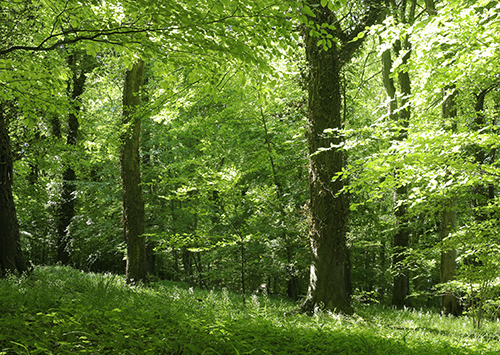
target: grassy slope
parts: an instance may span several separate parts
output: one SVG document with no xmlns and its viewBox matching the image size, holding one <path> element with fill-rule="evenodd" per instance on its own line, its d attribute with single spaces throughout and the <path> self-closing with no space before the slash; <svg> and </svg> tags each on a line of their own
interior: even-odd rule
<svg viewBox="0 0 500 355">
<path fill-rule="evenodd" d="M 0 281 L 0 354 L 54 354 L 77 353 L 108 354 L 374 354 L 500 354 L 500 324 L 488 322 L 481 331 L 474 331 L 468 318 L 449 318 L 430 313 L 391 310 L 374 307 L 358 308 L 358 315 L 349 318 L 330 314 L 319 314 L 313 317 L 293 313 L 295 305 L 287 301 L 270 297 L 251 297 L 244 308 L 239 296 L 226 292 L 197 291 L 176 283 L 159 283 L 150 288 L 124 285 L 122 276 L 90 274 L 63 267 L 37 268 L 29 278 L 12 278 Z"/>
</svg>

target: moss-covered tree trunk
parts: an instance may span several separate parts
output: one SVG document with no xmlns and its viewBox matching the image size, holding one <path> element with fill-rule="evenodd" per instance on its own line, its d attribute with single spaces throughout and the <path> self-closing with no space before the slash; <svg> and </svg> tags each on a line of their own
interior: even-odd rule
<svg viewBox="0 0 500 355">
<path fill-rule="evenodd" d="M 402 307 L 406 304 L 409 291 L 409 276 L 403 265 L 406 256 L 405 252 L 408 246 L 409 238 L 406 217 L 406 208 L 405 204 L 398 204 L 395 209 L 396 225 L 396 230 L 393 241 L 393 268 L 395 271 L 392 304 L 398 307 Z M 391 120 L 397 123 L 401 120 L 407 121 L 409 114 L 409 110 L 402 110 L 398 112 L 398 106 L 394 81 L 391 74 L 393 64 L 391 56 L 391 50 L 389 49 L 382 53 L 382 77 L 384 86 L 388 99 L 388 114 Z M 395 190 L 395 196 L 396 204 L 401 198 L 405 198 L 407 191 L 406 186 L 401 186 Z M 401 140 L 405 138 L 406 132 L 399 132 L 396 140 Z M 407 88 L 409 91 L 409 77 L 401 78 L 401 72 L 399 78 L 406 84 L 406 79 L 408 82 Z"/>
<path fill-rule="evenodd" d="M 127 245 L 126 277 L 128 282 L 137 282 L 146 279 L 146 253 L 144 233 L 145 228 L 144 213 L 144 204 L 142 196 L 140 168 L 139 142 L 141 127 L 141 119 L 138 109 L 141 103 L 140 90 L 143 84 L 144 62 L 140 60 L 127 72 L 124 84 L 123 99 L 123 127 L 121 153 L 120 155 L 122 188 L 123 222 L 124 237 Z"/>
<path fill-rule="evenodd" d="M 346 194 L 340 193 L 345 183 L 340 179 L 333 179 L 341 171 L 345 164 L 345 152 L 338 146 L 342 141 L 340 132 L 343 128 L 341 85 L 340 73 L 344 64 L 350 60 L 355 51 L 361 44 L 363 40 L 353 41 L 353 38 L 368 26 L 374 23 L 378 16 L 378 10 L 372 8 L 346 31 L 342 31 L 333 11 L 326 7 L 322 7 L 319 1 L 307 2 L 316 13 L 307 19 L 320 27 L 324 24 L 335 24 L 336 30 L 329 30 L 329 34 L 338 39 L 340 46 L 334 45 L 325 52 L 323 46 L 318 46 L 318 37 L 312 36 L 309 28 L 304 28 L 304 36 L 309 73 L 308 84 L 308 124 L 307 137 L 310 156 L 309 163 L 309 232 L 311 251 L 310 279 L 307 296 L 302 305 L 302 311 L 311 312 L 318 305 L 328 310 L 352 313 L 350 302 L 351 288 L 351 271 L 349 251 L 346 241 L 348 226 L 349 202 Z M 333 129 L 333 134 L 324 133 L 328 129 Z"/>
<path fill-rule="evenodd" d="M 25 261 L 21 250 L 19 228 L 15 207 L 12 191 L 13 175 L 13 169 L 10 139 L 8 129 L 8 114 L 4 105 L 0 104 L 0 277 L 4 275 L 7 271 L 14 272 L 21 272 L 25 271 L 26 267 Z"/>
<path fill-rule="evenodd" d="M 350 298 L 350 260 L 346 240 L 348 223 L 349 203 L 345 194 L 338 194 L 343 187 L 343 181 L 339 179 L 333 180 L 334 175 L 341 171 L 345 162 L 343 149 L 329 147 L 340 144 L 341 139 L 337 131 L 333 136 L 323 133 L 327 129 L 342 129 L 340 74 L 341 67 L 337 49 L 334 47 L 327 51 L 323 51 L 316 44 L 317 38 L 306 36 L 306 49 L 310 72 L 309 91 L 308 98 L 309 108 L 307 137 L 310 156 L 309 165 L 309 206 L 310 220 L 309 231 L 311 251 L 310 281 L 307 299 L 302 307 L 311 308 L 318 304 L 323 304 L 326 309 L 351 313 Z M 330 148 L 320 152 L 320 148 Z"/>
<path fill-rule="evenodd" d="M 393 241 L 393 267 L 395 271 L 392 304 L 397 307 L 410 306 L 410 301 L 408 297 L 410 293 L 410 281 L 409 270 L 404 264 L 407 254 L 410 239 L 409 220 L 407 214 L 407 205 L 404 201 L 407 197 L 408 186 L 402 185 L 396 189 L 395 194 L 396 199 L 395 214 L 397 226 Z M 411 87 L 409 74 L 407 71 L 403 71 L 398 74 L 398 80 L 401 92 L 401 99 L 398 118 L 398 124 L 400 128 L 397 139 L 401 141 L 407 138 L 407 129 L 411 115 L 411 111 L 409 105 L 409 97 L 411 94 Z M 409 50 L 402 58 L 402 65 L 407 65 L 410 55 L 410 45 L 407 38 L 403 43 L 404 47 L 403 50 Z M 398 53 L 402 50 L 397 47 L 396 52 Z"/>
</svg>

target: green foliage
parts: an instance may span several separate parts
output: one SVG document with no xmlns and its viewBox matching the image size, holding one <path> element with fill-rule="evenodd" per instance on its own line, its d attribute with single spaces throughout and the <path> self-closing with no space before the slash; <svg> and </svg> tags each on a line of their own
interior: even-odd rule
<svg viewBox="0 0 500 355">
<path fill-rule="evenodd" d="M 495 354 L 500 348 L 497 337 L 498 324 L 487 322 L 480 332 L 475 330 L 462 318 L 450 318 L 419 311 L 396 311 L 378 307 L 358 307 L 359 315 L 348 317 L 319 312 L 313 317 L 293 313 L 296 304 L 271 296 L 252 295 L 244 308 L 238 295 L 227 291 L 201 291 L 179 283 L 161 282 L 148 286 L 126 286 L 123 277 L 110 274 L 94 274 L 61 267 L 35 268 L 31 275 L 0 280 L 0 350 L 1 354 L 24 353 L 56 354 L 78 352 L 100 353 L 117 352 L 124 354 L 166 354 L 170 353 L 215 354 L 282 354 L 309 354 L 345 352 L 351 354 Z"/>
<path fill-rule="evenodd" d="M 362 78 L 374 73 L 376 79 L 360 83 L 361 101 L 356 101 L 358 94 L 347 94 L 355 103 L 345 109 L 354 116 L 346 130 L 342 132 L 346 137 L 344 147 L 350 155 L 345 170 L 340 176 L 350 181 L 346 188 L 352 195 L 352 234 L 354 257 L 358 265 L 354 264 L 353 275 L 362 279 L 358 287 L 358 294 L 375 291 L 383 295 L 384 285 L 379 269 L 370 270 L 371 275 L 379 278 L 375 287 L 364 280 L 360 266 L 369 259 L 382 266 L 384 249 L 391 255 L 390 240 L 395 221 L 389 218 L 393 211 L 393 191 L 403 187 L 408 189 L 408 195 L 394 202 L 395 206 L 408 205 L 407 217 L 411 223 L 410 250 L 405 263 L 412 271 L 412 297 L 418 301 L 415 305 L 435 305 L 433 286 L 439 279 L 439 253 L 443 250 L 458 249 L 458 277 L 463 287 L 463 295 L 470 293 L 465 286 L 473 284 L 477 296 L 480 288 L 484 304 L 494 301 L 497 296 L 491 289 L 496 277 L 493 271 L 498 263 L 498 242 L 494 231 L 497 225 L 498 163 L 497 149 L 498 143 L 498 68 L 491 58 L 497 56 L 497 36 L 488 32 L 495 29 L 498 23 L 497 2 L 451 2 L 440 5 L 436 14 L 423 14 L 412 26 L 402 26 L 391 16 L 371 31 L 381 37 L 380 45 L 365 49 L 369 53 L 357 60 L 364 60 Z M 396 79 L 399 71 L 408 71 L 412 84 L 410 102 L 412 117 L 408 127 L 399 126 L 387 115 L 387 103 L 376 90 L 381 87 L 379 74 L 370 67 L 370 54 L 386 51 L 407 36 L 412 44 L 411 57 L 407 65 L 401 67 L 403 52 L 394 62 L 392 77 Z M 456 199 L 458 230 L 451 233 L 442 244 L 438 243 L 441 218 L 447 199 Z M 453 113 L 443 118 L 443 106 L 451 97 L 454 104 Z M 396 139 L 402 131 L 408 136 L 404 140 Z M 350 75 L 356 83 L 360 75 Z M 468 264 L 470 260 L 477 260 L 477 265 Z M 396 98 L 399 103 L 402 99 L 400 92 Z"/>
<path fill-rule="evenodd" d="M 304 272 L 307 260 L 304 240 L 300 234 L 303 229 L 300 209 L 305 201 L 305 184 L 302 178 L 305 170 L 305 146 L 303 138 L 303 94 L 296 86 L 294 77 L 280 73 L 294 69 L 293 64 L 276 62 L 281 78 L 244 75 L 241 71 L 229 70 L 214 79 L 221 86 L 217 92 L 208 94 L 197 86 L 191 88 L 189 79 L 182 93 L 175 97 L 144 124 L 147 140 L 143 141 L 143 156 L 147 161 L 144 171 L 145 190 L 148 218 L 147 235 L 156 245 L 157 254 L 168 253 L 172 255 L 167 264 L 159 265 L 160 272 L 170 274 L 176 267 L 176 254 L 190 255 L 188 259 L 199 258 L 192 274 L 184 259 L 176 275 L 192 282 L 238 288 L 240 283 L 238 249 L 244 243 L 247 284 L 252 289 L 271 278 L 276 285 L 272 292 L 287 292 L 284 284 L 290 276 L 287 269 L 299 274 L 305 289 Z M 181 68 L 175 75 L 182 82 L 193 73 L 187 68 Z M 162 89 L 156 91 L 156 82 L 151 83 L 151 96 L 161 95 Z M 267 134 L 262 122 L 263 117 L 266 123 Z M 290 257 L 296 254 L 305 256 L 298 258 Z"/>
<path fill-rule="evenodd" d="M 247 1 L 115 1 L 2 1 L 0 15 L 0 103 L 12 102 L 17 112 L 9 127 L 15 163 L 14 193 L 24 252 L 34 265 L 52 264 L 56 261 L 57 220 L 63 166 L 75 169 L 76 214 L 68 229 L 71 264 L 80 270 L 121 272 L 124 262 L 118 161 L 123 73 L 139 55 L 146 61 L 148 81 L 144 95 L 141 147 L 143 193 L 146 205 L 146 237 L 156 259 L 156 273 L 162 278 L 185 281 L 208 288 L 240 289 L 242 271 L 249 291 L 266 281 L 274 293 L 286 295 L 291 279 L 298 279 L 298 294 L 306 292 L 309 257 L 305 212 L 307 169 L 304 76 L 300 76 L 303 55 L 296 27 L 299 22 L 325 51 L 364 40 L 365 46 L 342 71 L 344 130 L 326 134 L 343 134 L 348 158 L 342 175 L 352 203 L 348 238 L 355 300 L 385 304 L 390 300 L 393 274 L 390 264 L 395 227 L 394 207 L 406 203 L 411 227 L 410 249 L 405 265 L 410 271 L 413 306 L 435 308 L 441 292 L 455 292 L 476 324 L 498 316 L 497 272 L 500 262 L 498 231 L 498 122 L 500 95 L 498 90 L 499 8 L 497 1 L 439 3 L 437 15 L 420 14 L 414 24 L 401 26 L 392 16 L 371 30 L 351 27 L 371 3 L 322 0 L 311 3 Z M 399 315 L 376 307 L 377 315 L 363 316 L 384 328 L 379 334 L 352 319 L 331 320 L 326 314 L 307 321 L 299 316 L 278 317 L 277 313 L 289 311 L 293 305 L 283 303 L 271 312 L 272 299 L 250 298 L 248 315 L 232 305 L 238 302 L 233 294 L 213 295 L 167 286 L 158 290 L 126 288 L 118 277 L 83 274 L 56 268 L 62 279 L 53 280 L 47 271 L 37 270 L 31 279 L 10 279 L 1 287 L 11 287 L 3 305 L 13 303 L 12 333 L 25 334 L 0 345 L 15 352 L 51 353 L 84 351 L 163 352 L 246 353 L 259 351 L 257 339 L 268 353 L 286 352 L 282 338 L 298 349 L 329 353 L 341 340 L 359 352 L 404 353 L 432 352 L 432 346 L 414 347 L 406 343 L 415 328 L 398 328 Z M 401 127 L 387 116 L 378 55 L 408 35 L 412 44 L 412 57 L 403 68 L 402 55 L 395 60 L 392 76 L 407 70 L 412 78 L 412 118 L 408 127 Z M 67 54 L 77 49 L 94 57 L 100 66 L 88 75 L 81 108 L 79 145 L 70 149 L 53 131 L 53 121 L 63 122 L 72 106 L 66 94 L 71 72 L 67 65 Z M 442 249 L 458 249 L 459 281 L 439 287 L 439 254 Z M 439 244 L 439 216 L 447 199 L 457 199 L 458 229 Z M 454 334 L 476 342 L 467 320 L 464 330 L 432 327 L 438 316 L 415 313 L 411 317 L 429 317 L 415 334 Z M 54 289 L 56 284 L 105 294 L 80 306 L 75 300 L 83 294 L 71 292 L 66 299 Z M 133 313 L 133 304 L 143 306 L 138 295 L 164 302 L 169 308 L 153 308 L 151 319 Z M 333 11 L 339 20 L 313 26 L 311 20 L 323 7 Z M 457 110 L 456 118 L 442 117 L 441 104 L 453 94 Z M 394 189 L 407 185 L 408 197 L 394 202 Z M 196 328 L 213 335 L 214 340 L 193 340 Z M 495 197 L 482 200 L 476 190 L 493 187 Z M 189 302 L 185 306 L 171 302 L 171 288 Z M 474 110 L 479 94 L 487 89 L 483 111 Z M 349 37 L 340 43 L 335 38 L 336 28 L 345 28 Z M 212 311 L 192 299 L 213 297 Z M 17 299 L 18 292 L 15 285 L 22 285 L 30 297 Z M 245 339 L 245 324 L 256 334 L 254 340 Z M 109 302 L 118 305 L 98 312 L 90 304 L 109 308 Z M 408 134 L 406 140 L 394 140 L 404 129 Z M 44 283 L 52 285 L 46 297 L 41 289 Z M 173 333 L 164 338 L 160 331 L 166 327 Z M 481 353 L 472 346 L 462 353 Z M 476 157 L 480 151 L 486 155 L 481 162 Z M 62 123 L 61 138 L 69 129 Z M 194 317 L 190 307 L 203 317 Z M 139 318 L 130 320 L 127 311 Z M 478 126 L 478 114 L 485 120 Z"/>
</svg>

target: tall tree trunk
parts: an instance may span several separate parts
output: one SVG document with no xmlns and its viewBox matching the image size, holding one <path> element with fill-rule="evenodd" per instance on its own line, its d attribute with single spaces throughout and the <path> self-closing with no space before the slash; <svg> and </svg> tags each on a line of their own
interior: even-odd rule
<svg viewBox="0 0 500 355">
<path fill-rule="evenodd" d="M 449 198 L 444 205 L 441 214 L 441 220 L 439 233 L 442 243 L 447 236 L 454 231 L 456 227 L 456 198 Z M 441 252 L 440 265 L 440 282 L 444 283 L 455 280 L 456 274 L 456 263 L 457 251 L 454 249 L 445 248 L 443 245 Z M 444 294 L 441 298 L 441 309 L 443 313 L 458 316 L 460 312 L 458 301 L 455 295 L 451 294 Z"/>
<path fill-rule="evenodd" d="M 307 296 L 300 309 L 305 312 L 312 312 L 317 305 L 327 310 L 343 312 L 349 314 L 353 312 L 350 304 L 351 288 L 351 270 L 349 250 L 346 241 L 348 225 L 349 202 L 347 196 L 341 191 L 345 183 L 340 179 L 333 179 L 341 171 L 345 164 L 344 150 L 338 146 L 342 141 L 343 118 L 341 114 L 342 102 L 340 73 L 343 65 L 351 59 L 355 51 L 362 43 L 362 39 L 353 40 L 358 34 L 377 20 L 380 10 L 370 7 L 365 15 L 346 32 L 339 28 L 329 31 L 331 35 L 339 40 L 339 47 L 334 44 L 327 50 L 317 45 L 318 38 L 311 35 L 311 31 L 305 27 L 303 32 L 309 69 L 308 88 L 308 124 L 307 137 L 310 156 L 309 161 L 309 232 L 311 251 L 310 279 Z M 334 12 L 327 7 L 322 7 L 319 1 L 308 1 L 308 5 L 314 8 L 315 16 L 308 16 L 308 22 L 319 28 L 325 23 L 339 25 Z M 333 135 L 326 134 L 325 129 L 333 129 Z"/>
<path fill-rule="evenodd" d="M 456 264 L 457 250 L 444 247 L 444 240 L 456 229 L 456 220 L 457 214 L 455 197 L 449 197 L 443 204 L 443 210 L 441 216 L 439 234 L 442 245 L 440 264 L 440 283 L 446 283 L 455 280 L 456 274 Z M 449 86 L 444 89 L 443 95 L 445 96 L 442 106 L 442 115 L 445 127 L 449 127 L 452 131 L 456 131 L 456 117 L 457 113 L 456 108 L 454 86 Z M 452 294 L 444 294 L 441 298 L 441 309 L 443 313 L 457 316 L 460 314 L 460 310 L 457 298 Z M 446 122 L 449 118 L 451 121 L 451 126 Z"/>
<path fill-rule="evenodd" d="M 407 212 L 407 204 L 402 200 L 406 199 L 408 189 L 406 185 L 402 185 L 396 189 L 395 196 L 396 203 L 395 214 L 397 226 L 393 242 L 393 267 L 395 271 L 392 304 L 399 308 L 410 305 L 410 301 L 408 298 L 410 291 L 410 285 L 409 270 L 404 264 L 407 254 L 410 236 L 409 223 Z M 398 79 L 401 92 L 401 99 L 399 111 L 398 123 L 400 126 L 400 131 L 397 140 L 402 141 L 407 138 L 407 129 L 411 115 L 411 111 L 409 105 L 409 97 L 411 94 L 411 89 L 410 80 L 408 72 L 403 71 L 398 74 Z M 409 52 L 403 56 L 402 64 L 406 65 L 410 56 Z M 405 43 L 405 49 L 409 49 L 409 43 L 406 38 Z"/>
<path fill-rule="evenodd" d="M 139 142 L 141 126 L 141 119 L 138 109 L 141 103 L 140 90 L 143 84 L 144 62 L 139 59 L 127 73 L 124 84 L 123 99 L 123 118 L 124 132 L 122 136 L 122 143 L 120 156 L 122 189 L 123 219 L 124 236 L 127 246 L 126 278 L 128 282 L 137 282 L 146 279 L 146 253 L 144 233 L 144 204 L 142 196 L 140 169 Z"/>
<path fill-rule="evenodd" d="M 150 186 L 150 192 L 154 194 L 153 189 L 154 185 L 151 178 L 151 174 L 149 171 L 152 167 L 151 153 L 150 149 L 151 143 L 151 136 L 150 125 L 146 125 L 142 121 L 141 130 L 140 147 L 142 155 L 143 182 L 146 186 Z M 155 251 L 156 243 L 147 237 L 146 242 L 146 272 L 151 275 L 156 275 L 156 255 Z M 149 94 L 146 90 L 141 96 L 142 104 L 146 106 L 150 99 Z M 150 75 L 146 65 L 143 84 L 143 87 L 147 87 Z M 150 217 L 146 216 L 145 219 L 145 229 L 147 229 L 147 221 Z"/>
<path fill-rule="evenodd" d="M 392 304 L 400 308 L 407 304 L 407 297 L 409 293 L 409 275 L 403 264 L 406 257 L 405 253 L 409 242 L 409 238 L 406 217 L 406 207 L 404 203 L 396 206 L 395 210 L 395 214 L 397 226 L 393 241 L 393 268 L 395 271 L 393 293 Z M 393 64 L 391 56 L 391 49 L 386 49 L 382 55 L 382 75 L 384 87 L 388 98 L 388 115 L 390 119 L 404 125 L 409 117 L 404 117 L 410 112 L 407 111 L 403 114 L 401 109 L 399 116 L 397 112 L 398 106 L 396 96 L 396 89 L 391 73 Z M 405 198 L 407 190 L 406 186 L 401 186 L 395 192 L 395 203 L 397 204 L 401 198 Z M 406 132 L 404 131 L 398 134 L 397 140 L 403 140 L 406 136 Z M 406 89 L 409 89 L 409 85 L 405 85 Z M 409 77 L 404 79 L 409 81 Z"/>
<path fill-rule="evenodd" d="M 309 205 L 310 221 L 309 230 L 311 249 L 310 283 L 307 297 L 302 309 L 311 310 L 315 305 L 323 304 L 326 309 L 352 313 L 350 302 L 350 259 L 346 241 L 348 222 L 349 204 L 346 194 L 340 193 L 344 182 L 340 179 L 333 180 L 336 173 L 341 172 L 345 163 L 344 150 L 337 148 L 331 148 L 331 145 L 339 145 L 342 141 L 337 131 L 333 137 L 324 133 L 325 129 L 342 129 L 340 78 L 340 65 L 337 50 L 334 46 L 327 51 L 322 51 L 316 44 L 317 39 L 306 35 L 306 51 L 310 69 L 308 129 L 307 135 L 310 158 L 309 163 Z M 318 152 L 321 148 L 327 148 L 323 151 Z"/>
<path fill-rule="evenodd" d="M 58 233 L 57 258 L 64 265 L 68 264 L 70 260 L 69 246 L 70 242 L 70 237 L 68 234 L 68 228 L 75 214 L 75 188 L 76 174 L 70 163 L 63 167 L 63 175 L 61 199 L 58 216 L 59 217 L 57 229 Z M 72 79 L 68 83 L 68 96 L 71 101 L 70 105 L 71 109 L 68 115 L 68 125 L 67 140 L 66 144 L 70 147 L 75 147 L 77 143 L 79 125 L 78 116 L 81 106 L 80 96 L 83 94 L 87 70 L 85 62 L 79 58 L 78 53 L 73 53 L 68 58 L 68 64 L 72 72 Z M 54 132 L 58 129 L 56 125 Z"/>
<path fill-rule="evenodd" d="M 8 129 L 8 115 L 6 105 L 0 104 L 0 277 L 4 275 L 6 271 L 15 272 L 22 272 L 26 270 L 26 264 L 21 250 L 19 228 L 12 191 L 13 177 L 13 166 L 10 139 Z"/>
<path fill-rule="evenodd" d="M 442 208 L 439 233 L 440 239 L 442 245 L 440 261 L 440 282 L 444 283 L 455 280 L 456 276 L 456 261 L 457 251 L 454 249 L 444 248 L 443 242 L 446 237 L 455 230 L 457 213 L 456 206 L 457 201 L 455 197 L 449 197 L 444 201 Z M 455 98 L 456 94 L 454 85 L 450 85 L 445 87 L 443 91 L 444 99 L 442 106 L 443 125 L 454 132 L 457 128 L 457 124 L 455 119 L 457 114 Z M 441 309 L 443 313 L 457 316 L 461 313 L 457 298 L 451 294 L 444 294 L 441 298 Z M 425 5 L 427 13 L 431 16 L 437 15 L 437 11 L 435 7 L 434 0 L 425 0 Z M 447 122 L 448 118 L 451 122 Z"/>
<path fill-rule="evenodd" d="M 393 241 L 393 253 L 392 266 L 395 273 L 392 303 L 396 307 L 401 308 L 410 304 L 408 297 L 410 292 L 409 272 L 404 263 L 409 245 L 409 239 L 410 233 L 407 212 L 407 205 L 404 201 L 407 196 L 407 185 L 400 185 L 395 192 L 395 209 L 394 214 L 396 218 L 396 230 Z M 382 55 L 383 71 L 383 81 L 385 89 L 389 99 L 389 117 L 397 122 L 399 130 L 395 138 L 398 142 L 407 139 L 407 129 L 411 114 L 409 98 L 411 94 L 411 84 L 409 74 L 407 70 L 398 71 L 398 81 L 401 94 L 399 109 L 396 113 L 398 106 L 396 99 L 395 86 L 393 80 L 390 75 L 392 69 L 392 61 L 390 51 L 386 50 Z M 395 1 L 392 0 L 387 3 L 392 9 L 393 16 L 403 23 L 413 23 L 415 15 L 416 0 L 412 1 L 407 16 L 406 2 L 400 3 L 399 8 Z M 394 51 L 397 56 L 402 55 L 402 66 L 407 65 L 411 52 L 411 46 L 408 37 L 405 37 L 402 42 L 398 39 L 394 46 Z M 400 172 L 396 171 L 395 176 Z"/>
</svg>

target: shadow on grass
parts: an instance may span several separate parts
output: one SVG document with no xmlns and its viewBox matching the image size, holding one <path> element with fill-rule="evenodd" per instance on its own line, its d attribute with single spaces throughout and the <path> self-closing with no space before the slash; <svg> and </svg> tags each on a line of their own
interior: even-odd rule
<svg viewBox="0 0 500 355">
<path fill-rule="evenodd" d="M 313 317 L 291 313 L 295 305 L 283 299 L 252 296 L 248 298 L 247 307 L 242 307 L 240 297 L 227 291 L 203 291 L 164 281 L 152 287 L 141 287 L 126 285 L 121 276 L 111 275 L 88 274 L 68 268 L 41 268 L 28 278 L 12 278 L 0 281 L 0 354 L 65 354 L 78 353 L 101 354 L 341 354 L 361 355 L 442 354 L 458 355 L 500 354 L 500 347 L 491 352 L 484 343 L 471 341 L 469 346 L 442 332 L 437 333 L 422 322 L 413 328 L 402 326 L 394 327 L 394 322 L 380 322 L 322 314 Z M 374 310 L 370 319 L 384 319 L 399 314 Z"/>
<path fill-rule="evenodd" d="M 447 343 L 433 341 L 432 338 L 424 339 L 419 343 L 412 341 L 407 341 L 403 333 L 400 338 L 390 338 L 375 334 L 371 329 L 325 329 L 302 326 L 277 327 L 265 321 L 258 321 L 252 322 L 240 320 L 226 325 L 221 329 L 217 329 L 218 334 L 212 333 L 212 347 L 207 349 L 206 353 L 223 354 L 354 354 L 365 354 L 369 355 L 382 354 L 448 354 L 452 355 L 479 354 L 489 354 L 483 351 L 451 346 Z M 488 352 L 493 355 L 499 352 Z"/>
</svg>

